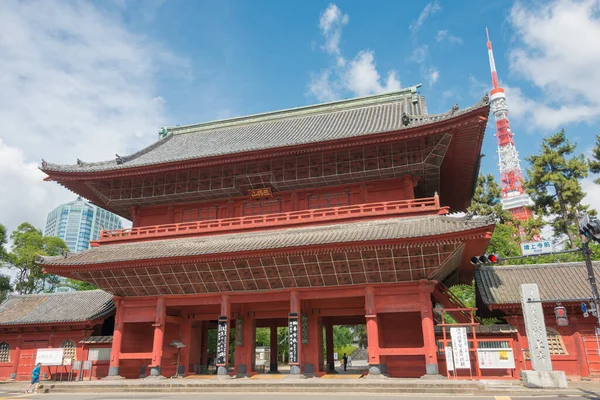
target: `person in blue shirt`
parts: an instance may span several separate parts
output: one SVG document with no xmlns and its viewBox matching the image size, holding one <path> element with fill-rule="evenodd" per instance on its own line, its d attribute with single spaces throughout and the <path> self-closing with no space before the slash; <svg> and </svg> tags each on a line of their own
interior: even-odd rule
<svg viewBox="0 0 600 400">
<path fill-rule="evenodd" d="M 40 380 L 41 367 L 41 363 L 37 363 L 36 367 L 32 370 L 32 377 L 30 385 L 27 388 L 25 392 L 26 394 L 29 393 L 30 388 L 33 386 L 35 387 L 34 392 L 35 393 L 39 392 L 38 391 L 39 384 Z"/>
</svg>

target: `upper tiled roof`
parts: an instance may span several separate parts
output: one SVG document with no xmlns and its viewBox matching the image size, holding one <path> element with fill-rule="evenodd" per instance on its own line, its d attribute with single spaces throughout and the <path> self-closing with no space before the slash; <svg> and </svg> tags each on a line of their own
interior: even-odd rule
<svg viewBox="0 0 600 400">
<path fill-rule="evenodd" d="M 112 294 L 99 290 L 25 295 L 11 295 L 4 303 L 0 304 L 0 326 L 13 325 L 22 325 L 56 323 L 70 323 L 91 321 L 109 314 L 115 309 Z"/>
<path fill-rule="evenodd" d="M 470 220 L 435 215 L 423 217 L 408 217 L 338 224 L 280 229 L 208 236 L 107 245 L 91 248 L 83 252 L 70 254 L 65 258 L 61 256 L 55 257 L 44 257 L 41 264 L 48 266 L 58 265 L 71 266 L 166 258 L 207 255 L 258 250 L 279 249 L 325 244 L 398 239 L 433 236 L 470 230 L 493 225 L 492 221 L 484 218 Z"/>
<path fill-rule="evenodd" d="M 61 165 L 43 162 L 42 169 L 47 172 L 93 172 L 122 169 L 225 155 L 320 142 L 402 130 L 433 123 L 458 116 L 489 105 L 487 97 L 472 107 L 452 110 L 442 114 L 427 115 L 424 98 L 415 92 L 419 85 L 396 92 L 372 96 L 236 118 L 201 124 L 167 128 L 167 135 L 150 146 L 129 156 L 121 157 L 121 164 L 114 160 L 93 163 L 81 162 L 75 165 Z M 403 123 L 402 118 L 405 113 L 411 119 L 408 124 Z"/>
<path fill-rule="evenodd" d="M 520 304 L 520 285 L 526 283 L 536 283 L 539 287 L 541 299 L 568 299 L 591 298 L 592 296 L 584 262 L 571 263 L 526 265 L 504 266 L 483 266 L 475 272 L 476 285 L 484 303 L 489 305 L 500 304 Z M 594 269 L 596 274 L 600 274 L 600 262 L 594 262 Z"/>
</svg>

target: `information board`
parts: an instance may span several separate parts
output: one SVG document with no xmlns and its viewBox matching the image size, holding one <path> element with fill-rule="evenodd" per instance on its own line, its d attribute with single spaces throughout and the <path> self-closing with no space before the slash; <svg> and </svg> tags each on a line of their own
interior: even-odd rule
<svg viewBox="0 0 600 400">
<path fill-rule="evenodd" d="M 447 369 L 449 371 L 454 371 L 454 365 L 452 353 L 452 347 L 448 346 L 446 346 L 445 349 L 445 354 Z"/>
<path fill-rule="evenodd" d="M 298 339 L 299 334 L 298 315 L 297 313 L 290 313 L 288 321 L 289 339 L 289 364 L 298 364 L 299 361 L 298 356 Z"/>
<path fill-rule="evenodd" d="M 228 317 L 221 316 L 218 320 L 217 344 L 216 365 L 219 366 L 223 366 L 227 365 L 227 360 L 228 348 L 227 344 L 228 332 Z"/>
<path fill-rule="evenodd" d="M 482 369 L 515 369 L 515 364 L 513 350 L 505 348 L 491 348 L 485 349 L 477 349 L 478 353 L 479 367 Z"/>
<path fill-rule="evenodd" d="M 470 364 L 469 347 L 466 329 L 465 327 L 451 327 L 450 330 L 452 341 L 453 358 L 455 369 L 469 369 L 471 368 Z"/>
<path fill-rule="evenodd" d="M 37 352 L 35 364 L 40 363 L 45 366 L 58 366 L 63 364 L 63 358 L 64 348 L 43 348 L 41 349 L 37 349 Z"/>
</svg>

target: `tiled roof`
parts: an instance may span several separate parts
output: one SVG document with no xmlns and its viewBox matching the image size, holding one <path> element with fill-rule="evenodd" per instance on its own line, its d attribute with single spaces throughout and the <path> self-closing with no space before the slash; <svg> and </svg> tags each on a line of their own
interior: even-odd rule
<svg viewBox="0 0 600 400">
<path fill-rule="evenodd" d="M 25 295 L 12 295 L 0 305 L 0 325 L 22 325 L 56 323 L 69 323 L 91 321 L 109 314 L 115 309 L 112 294 L 99 290 Z"/>
<path fill-rule="evenodd" d="M 292 248 L 315 245 L 380 240 L 386 240 L 433 236 L 456 232 L 466 231 L 487 226 L 492 227 L 493 222 L 485 218 L 469 220 L 435 215 L 434 216 L 398 218 L 295 228 L 237 233 L 231 234 L 174 239 L 107 245 L 91 248 L 83 252 L 70 254 L 66 257 L 44 257 L 41 264 L 45 266 L 60 265 L 71 266 L 166 258 L 177 257 L 196 256 L 259 250 Z"/>
<path fill-rule="evenodd" d="M 490 106 L 487 97 L 472 107 L 452 110 L 441 114 L 427 115 L 424 98 L 416 93 L 416 86 L 397 92 L 286 110 L 201 124 L 167 128 L 168 135 L 150 146 L 131 155 L 122 157 L 119 164 L 116 159 L 92 163 L 80 162 L 75 165 L 61 165 L 43 162 L 42 169 L 47 172 L 93 172 L 122 169 L 254 151 L 356 137 L 367 135 L 404 130 L 453 118 L 477 109 Z M 408 124 L 403 123 L 402 118 L 405 113 L 411 119 Z"/>
<path fill-rule="evenodd" d="M 592 296 L 585 265 L 582 261 L 573 263 L 547 264 L 504 266 L 483 266 L 475 272 L 476 285 L 483 301 L 486 305 L 509 304 L 520 304 L 520 285 L 526 283 L 536 283 L 539 287 L 541 299 L 568 299 L 591 298 Z M 600 275 L 600 262 L 593 262 L 595 274 Z"/>
<path fill-rule="evenodd" d="M 113 336 L 91 336 L 89 337 L 84 339 L 79 342 L 79 343 L 84 344 L 111 344 L 113 341 Z"/>
</svg>

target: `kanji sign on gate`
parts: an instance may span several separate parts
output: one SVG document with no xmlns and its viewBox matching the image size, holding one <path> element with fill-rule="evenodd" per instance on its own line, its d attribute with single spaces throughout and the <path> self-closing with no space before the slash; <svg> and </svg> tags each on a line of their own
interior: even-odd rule
<svg viewBox="0 0 600 400">
<path fill-rule="evenodd" d="M 299 364 L 298 353 L 299 326 L 298 321 L 298 313 L 290 313 L 288 322 L 289 338 L 289 364 Z"/>
<path fill-rule="evenodd" d="M 227 342 L 228 334 L 228 318 L 221 316 L 218 320 L 217 344 L 216 365 L 219 366 L 223 366 L 227 365 L 228 346 Z"/>
</svg>

